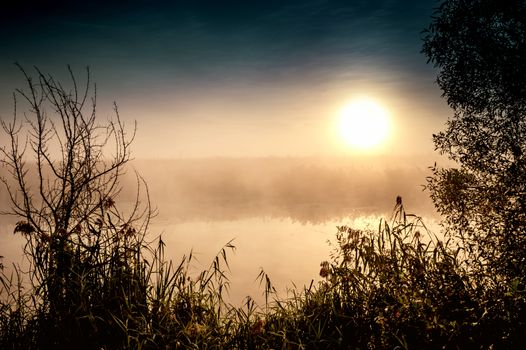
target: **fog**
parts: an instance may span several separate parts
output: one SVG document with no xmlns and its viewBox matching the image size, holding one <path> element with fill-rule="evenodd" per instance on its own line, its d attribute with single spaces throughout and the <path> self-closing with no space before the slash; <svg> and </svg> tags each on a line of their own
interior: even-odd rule
<svg viewBox="0 0 526 350">
<path fill-rule="evenodd" d="M 135 171 L 143 177 L 148 186 L 151 202 L 158 212 L 150 227 L 150 240 L 161 235 L 167 244 L 167 258 L 177 260 L 192 250 L 198 260 L 193 264 L 196 274 L 200 268 L 206 267 L 223 245 L 232 239 L 237 251 L 229 256 L 231 284 L 230 300 L 239 305 L 247 294 L 262 303 L 261 289 L 255 281 L 261 267 L 268 273 L 281 295 L 294 283 L 299 286 L 318 280 L 319 263 L 329 258 L 331 248 L 327 242 L 334 238 L 337 225 L 376 228 L 381 217 L 388 217 L 394 207 L 396 196 L 401 195 L 407 212 L 422 216 L 431 224 L 438 218 L 428 195 L 423 189 L 431 161 L 422 157 L 318 158 L 269 157 L 265 158 L 214 158 L 167 160 L 133 160 L 121 182 L 123 190 L 116 204 L 124 207 L 135 199 L 136 180 Z M 12 234 L 16 219 L 3 216 L 0 220 L 0 254 L 6 257 L 4 263 L 21 262 L 22 238 Z M 7 200 L 5 189 L 1 188 L 0 197 L 4 208 Z"/>
<path fill-rule="evenodd" d="M 235 220 L 257 217 L 286 218 L 305 224 L 318 224 L 353 215 L 374 214 L 388 214 L 392 209 L 397 195 L 401 195 L 407 208 L 425 216 L 434 215 L 433 207 L 428 195 L 423 189 L 426 176 L 431 175 L 428 166 L 433 163 L 415 157 L 354 159 L 336 158 L 284 158 L 222 158 L 175 160 L 137 160 L 133 162 L 134 167 L 144 178 L 148 184 L 152 202 L 158 207 L 161 218 L 176 222 L 202 220 L 206 221 Z M 126 187 L 132 188 L 134 180 L 129 172 Z"/>
</svg>

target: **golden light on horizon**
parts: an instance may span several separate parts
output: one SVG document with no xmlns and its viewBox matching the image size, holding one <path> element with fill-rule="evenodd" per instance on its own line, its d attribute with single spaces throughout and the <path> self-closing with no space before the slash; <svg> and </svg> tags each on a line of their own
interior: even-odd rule
<svg viewBox="0 0 526 350">
<path fill-rule="evenodd" d="M 380 146 L 388 137 L 390 126 L 388 112 L 381 104 L 370 98 L 359 98 L 353 100 L 344 106 L 339 112 L 339 120 L 338 129 L 344 143 L 350 148 L 363 151 L 372 150 Z"/>
</svg>

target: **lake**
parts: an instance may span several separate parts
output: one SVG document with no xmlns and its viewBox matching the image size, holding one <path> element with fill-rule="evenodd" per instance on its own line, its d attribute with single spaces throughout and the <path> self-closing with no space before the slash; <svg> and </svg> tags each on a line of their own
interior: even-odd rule
<svg viewBox="0 0 526 350">
<path fill-rule="evenodd" d="M 426 217 L 426 223 L 435 228 L 437 218 L 427 194 L 421 190 L 426 171 L 410 162 L 378 166 L 375 162 L 357 164 L 341 162 L 335 159 L 329 160 L 285 158 L 265 159 L 225 159 L 162 161 L 138 161 L 133 164 L 148 183 L 151 200 L 158 208 L 158 216 L 153 219 L 149 232 L 151 240 L 161 235 L 166 244 L 166 255 L 176 263 L 191 251 L 196 259 L 192 266 L 196 277 L 202 268 L 208 267 L 215 256 L 227 242 L 232 240 L 237 249 L 228 256 L 231 284 L 229 301 L 239 306 L 248 294 L 260 304 L 264 302 L 263 289 L 256 280 L 261 268 L 267 273 L 281 296 L 285 296 L 287 288 L 306 285 L 319 279 L 320 262 L 328 260 L 331 248 L 327 241 L 333 240 L 338 226 L 346 225 L 358 228 L 377 229 L 380 218 L 389 217 L 397 195 L 402 195 L 407 211 Z M 7 222 L 0 223 L 0 254 L 5 256 L 4 265 L 21 261 L 22 239 L 12 234 L 15 221 Z M 133 191 L 124 191 L 117 203 L 125 206 L 134 196 Z M 124 188 L 134 188 L 133 171 L 122 182 Z"/>
</svg>

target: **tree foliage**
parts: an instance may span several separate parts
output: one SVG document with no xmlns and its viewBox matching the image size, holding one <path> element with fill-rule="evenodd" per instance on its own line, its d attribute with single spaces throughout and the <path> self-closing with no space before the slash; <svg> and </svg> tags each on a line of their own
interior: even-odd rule
<svg viewBox="0 0 526 350">
<path fill-rule="evenodd" d="M 455 169 L 434 168 L 434 174 L 428 182 L 432 197 L 438 209 L 445 217 L 449 229 L 462 237 L 479 267 L 492 269 L 507 278 L 523 277 L 526 271 L 526 2 L 522 0 L 451 0 L 443 2 L 436 11 L 431 24 L 425 32 L 423 51 L 438 70 L 437 82 L 454 114 L 447 122 L 446 129 L 434 136 L 435 146 L 439 151 L 458 163 L 459 167 Z"/>
</svg>

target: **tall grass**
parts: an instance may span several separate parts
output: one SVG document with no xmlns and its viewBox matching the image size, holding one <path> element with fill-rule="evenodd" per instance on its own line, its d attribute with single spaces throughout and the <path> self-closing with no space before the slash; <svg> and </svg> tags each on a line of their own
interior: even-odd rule
<svg viewBox="0 0 526 350">
<path fill-rule="evenodd" d="M 157 349 L 162 348 L 187 349 L 328 349 L 513 348 L 519 346 L 524 323 L 524 292 L 516 285 L 498 285 L 485 283 L 485 279 L 471 273 L 465 259 L 461 242 L 439 239 L 429 231 L 419 217 L 406 213 L 400 199 L 390 219 L 381 221 L 377 230 L 357 230 L 346 226 L 338 227 L 330 259 L 321 263 L 321 282 L 300 288 L 291 288 L 287 297 L 279 298 L 268 275 L 262 270 L 259 275 L 266 305 L 257 305 L 249 296 L 241 307 L 233 306 L 224 301 L 229 287 L 228 253 L 235 248 L 231 241 L 220 250 L 209 266 L 196 277 L 188 271 L 193 258 L 191 253 L 176 263 L 166 260 L 162 238 L 150 243 L 132 227 L 103 224 L 97 234 L 80 230 L 75 237 L 48 242 L 46 247 L 29 243 L 24 253 L 36 263 L 33 274 L 25 275 L 18 270 L 11 276 L 2 273 L 0 284 L 2 300 L 0 306 L 0 349 L 50 348 L 115 349 Z M 40 282 L 26 288 L 20 281 L 24 278 L 34 278 L 37 271 Z M 30 227 L 17 226 L 17 232 L 31 236 Z M 53 256 L 51 265 L 45 256 Z"/>
</svg>

